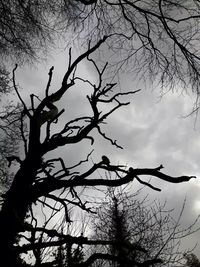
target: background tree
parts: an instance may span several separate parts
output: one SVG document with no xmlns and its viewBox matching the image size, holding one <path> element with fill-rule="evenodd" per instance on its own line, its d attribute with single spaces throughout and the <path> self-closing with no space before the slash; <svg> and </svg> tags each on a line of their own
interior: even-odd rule
<svg viewBox="0 0 200 267">
<path fill-rule="evenodd" d="M 185 257 L 187 259 L 187 266 L 194 266 L 192 265 L 188 265 L 191 262 L 196 262 L 188 251 L 186 255 L 183 249 L 181 251 L 181 244 L 184 239 L 198 231 L 197 221 L 185 228 L 181 227 L 181 219 L 184 209 L 185 204 L 184 202 L 178 219 L 174 219 L 172 214 L 174 210 L 168 210 L 166 207 L 166 203 L 161 204 L 155 201 L 150 203 L 146 196 L 141 197 L 141 189 L 134 194 L 128 194 L 122 191 L 115 192 L 114 190 L 110 190 L 99 209 L 95 221 L 93 216 L 94 237 L 93 238 L 105 240 L 110 240 L 111 244 L 107 246 L 100 246 L 94 247 L 93 252 L 106 253 L 117 256 L 121 259 L 121 262 L 111 261 L 105 266 L 140 266 L 145 261 L 157 266 L 183 266 Z M 94 266 L 103 266 L 107 263 L 104 261 L 97 262 Z M 133 250 L 134 246 L 140 247 L 144 250 Z"/>
<path fill-rule="evenodd" d="M 78 20 L 82 27 L 78 34 L 84 38 L 91 39 L 97 38 L 101 35 L 109 35 L 113 36 L 107 41 L 110 54 L 113 51 L 112 65 L 115 72 L 122 68 L 128 69 L 127 62 L 134 75 L 136 74 L 145 79 L 149 76 L 152 81 L 159 81 L 163 85 L 162 89 L 169 89 L 177 86 L 183 88 L 189 88 L 196 93 L 198 100 L 199 92 L 199 68 L 200 59 L 198 43 L 200 38 L 199 31 L 200 6 L 199 1 L 173 1 L 164 0 L 148 1 L 112 0 L 94 0 L 90 1 L 80 0 L 69 0 L 66 5 L 67 19 L 72 23 Z M 87 33 L 83 32 L 82 28 L 87 29 Z"/>
<path fill-rule="evenodd" d="M 78 245 L 74 247 L 73 248 L 71 244 L 63 244 L 65 245 L 60 245 L 57 250 L 55 260 L 55 266 L 61 267 L 62 266 L 66 266 L 71 267 L 78 266 L 84 259 L 84 254 L 81 247 Z"/>
<path fill-rule="evenodd" d="M 8 71 L 2 65 L 0 68 L 0 102 L 1 106 L 0 115 L 0 175 L 1 193 L 5 192 L 5 189 L 8 189 L 11 183 L 13 174 L 9 170 L 11 158 L 8 156 L 11 155 L 14 157 L 18 155 L 18 150 L 21 139 L 21 122 L 20 118 L 22 110 L 21 105 L 15 103 L 8 99 L 11 95 L 13 91 L 13 88 Z"/>
<path fill-rule="evenodd" d="M 57 37 L 56 45 L 61 38 L 67 44 L 71 43 L 78 38 L 81 44 L 87 44 L 89 40 L 97 42 L 99 37 L 106 35 L 111 37 L 106 41 L 109 49 L 109 53 L 113 52 L 112 62 L 114 74 L 124 67 L 127 69 L 128 63 L 133 74 L 145 78 L 149 76 L 152 81 L 160 81 L 164 90 L 166 84 L 168 89 L 177 85 L 182 88 L 189 88 L 196 93 L 198 99 L 199 93 L 199 63 L 200 59 L 198 43 L 200 39 L 199 28 L 200 7 L 199 2 L 195 0 L 177 1 L 174 2 L 166 0 L 147 1 L 111 0 L 92 0 L 87 1 L 83 0 L 37 1 L 19 1 L 21 0 L 10 1 L 0 0 L 0 7 L 1 16 L 0 25 L 0 50 L 1 58 L 15 58 L 17 61 L 25 59 L 37 59 L 43 57 L 52 47 L 54 41 Z M 198 101 L 197 99 L 196 106 L 198 109 Z M 119 55 L 116 57 L 117 50 Z"/>
<path fill-rule="evenodd" d="M 189 267 L 198 267 L 200 266 L 200 262 L 196 255 L 192 253 L 187 253 L 183 256 L 185 256 L 186 262 L 186 266 Z"/>
<path fill-rule="evenodd" d="M 48 20 L 47 11 L 49 10 L 50 4 L 47 4 L 47 1 L 19 1 L 21 0 L 8 1 L 0 0 L 0 12 L 1 16 L 0 23 L 0 55 L 2 59 L 9 58 L 13 58 L 18 61 L 30 59 L 38 59 L 40 52 L 44 52 L 47 51 L 47 45 L 48 41 L 52 41 L 51 36 L 53 29 L 52 24 L 49 26 L 50 18 Z"/>
</svg>

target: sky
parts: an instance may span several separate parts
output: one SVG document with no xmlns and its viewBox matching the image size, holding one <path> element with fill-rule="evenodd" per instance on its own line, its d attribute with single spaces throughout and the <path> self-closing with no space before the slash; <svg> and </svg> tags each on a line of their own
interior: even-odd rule
<svg viewBox="0 0 200 267">
<path fill-rule="evenodd" d="M 200 169 L 199 165 L 200 151 L 200 117 L 191 116 L 187 116 L 192 109 L 196 97 L 181 90 L 181 89 L 174 93 L 170 92 L 161 97 L 159 86 L 149 85 L 144 86 L 142 82 L 136 81 L 134 76 L 130 73 L 120 75 L 120 90 L 123 92 L 132 90 L 141 89 L 141 91 L 131 97 L 129 106 L 123 107 L 111 115 L 107 125 L 102 127 L 110 138 L 116 139 L 123 148 L 123 150 L 115 148 L 107 141 L 104 140 L 95 133 L 96 138 L 94 146 L 95 150 L 92 156 L 92 161 L 99 161 L 102 155 L 107 155 L 113 164 L 122 164 L 138 168 L 147 167 L 151 168 L 158 167 L 161 163 L 164 167 L 163 172 L 172 176 L 191 175 L 197 176 L 197 179 L 193 179 L 187 183 L 179 184 L 178 185 L 167 183 L 156 178 L 151 178 L 151 184 L 162 189 L 160 193 L 147 188 L 143 192 L 149 194 L 149 199 L 156 199 L 159 201 L 167 201 L 167 205 L 171 208 L 175 208 L 174 216 L 179 214 L 183 202 L 186 197 L 186 205 L 182 220 L 183 225 L 189 225 L 200 213 Z M 51 90 L 56 90 L 61 83 L 63 75 L 67 67 L 68 60 L 67 50 L 56 52 L 47 62 L 33 67 L 29 66 L 20 67 L 16 73 L 16 78 L 21 88 L 20 92 L 24 100 L 30 102 L 29 94 L 32 93 L 44 96 L 44 91 L 48 77 L 48 70 L 54 64 L 54 72 Z M 67 112 L 61 118 L 61 123 L 70 118 L 79 114 L 87 113 L 88 109 L 88 104 L 85 95 L 90 90 L 83 85 L 79 87 L 70 89 L 70 92 L 57 104 L 60 109 L 64 107 Z M 79 146 L 65 148 L 59 151 L 59 156 L 62 155 L 69 161 L 69 165 L 74 163 L 77 159 L 93 149 L 87 141 Z M 94 71 L 89 63 L 83 62 L 79 69 L 80 74 L 87 79 L 95 80 L 95 75 Z M 184 248 L 192 247 L 198 242 L 200 235 L 200 231 L 189 238 L 184 242 Z M 136 180 L 132 185 L 133 192 L 141 186 Z M 196 255 L 200 258 L 200 243 L 195 250 Z M 77 55 L 80 51 L 76 51 L 73 55 Z M 197 226 L 200 226 L 200 220 Z"/>
</svg>

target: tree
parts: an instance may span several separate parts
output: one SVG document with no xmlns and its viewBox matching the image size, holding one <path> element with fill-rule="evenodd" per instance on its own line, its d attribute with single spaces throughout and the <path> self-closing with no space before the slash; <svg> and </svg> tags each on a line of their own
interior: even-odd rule
<svg viewBox="0 0 200 267">
<path fill-rule="evenodd" d="M 63 42 L 72 43 L 77 36 L 81 44 L 86 43 L 90 40 L 94 43 L 98 41 L 99 36 L 111 36 L 106 41 L 110 52 L 113 51 L 114 57 L 111 62 L 114 67 L 114 72 L 118 71 L 129 63 L 132 73 L 140 76 L 146 79 L 149 75 L 152 80 L 160 81 L 163 86 L 167 85 L 167 90 L 177 85 L 182 88 L 189 88 L 199 96 L 199 64 L 200 58 L 198 45 L 200 40 L 199 27 L 200 8 L 199 1 L 195 0 L 178 1 L 160 0 L 153 1 L 107 0 L 90 0 L 30 1 L 19 1 L 21 0 L 10 1 L 0 0 L 0 7 L 1 16 L 0 25 L 0 53 L 2 58 L 8 57 L 21 58 L 39 58 L 41 55 L 40 51 L 48 51 L 48 46 L 52 48 L 53 40 L 57 38 L 65 37 Z M 116 57 L 117 50 L 121 52 L 117 54 L 121 57 Z M 198 100 L 195 107 L 198 109 Z"/>
<path fill-rule="evenodd" d="M 82 262 L 84 258 L 84 255 L 80 246 L 78 244 L 76 247 L 72 247 L 72 244 L 66 244 L 58 247 L 57 253 L 55 259 L 55 266 L 62 267 L 60 266 L 65 266 L 72 267 L 76 266 Z"/>
<path fill-rule="evenodd" d="M 114 261 L 110 261 L 108 266 L 136 266 L 145 265 L 145 262 L 151 262 L 152 265 L 161 266 L 183 266 L 184 258 L 186 258 L 189 266 L 189 262 L 194 262 L 194 260 L 190 260 L 192 254 L 184 254 L 184 251 L 181 251 L 180 246 L 183 239 L 196 232 L 199 229 L 193 224 L 185 228 L 181 228 L 181 219 L 184 209 L 185 204 L 184 202 L 178 219 L 174 219 L 172 214 L 173 210 L 167 210 L 166 203 L 161 204 L 156 202 L 150 204 L 148 198 L 140 196 L 141 190 L 140 190 L 133 194 L 128 194 L 119 189 L 118 193 L 111 189 L 108 193 L 106 198 L 98 210 L 97 215 L 93 217 L 93 224 L 94 238 L 101 240 L 110 240 L 110 245 L 106 246 L 95 246 L 92 252 L 104 253 L 108 253 L 116 256 L 120 259 L 119 262 Z M 98 263 L 93 266 L 105 266 L 105 261 Z M 133 248 L 137 246 L 140 250 L 136 250 Z"/>
<path fill-rule="evenodd" d="M 40 102 L 34 94 L 30 95 L 31 105 L 29 106 L 24 102 L 17 87 L 15 77 L 17 65 L 13 71 L 13 84 L 17 95 L 23 107 L 21 114 L 21 125 L 26 119 L 28 122 L 28 135 L 24 136 L 22 131 L 22 137 L 24 144 L 24 158 L 19 158 L 10 156 L 10 163 L 15 159 L 19 164 L 19 168 L 16 173 L 9 189 L 6 193 L 0 214 L 0 233 L 1 261 L 4 262 L 6 267 L 21 266 L 16 260 L 19 254 L 51 247 L 55 247 L 68 242 L 81 245 L 98 243 L 102 244 L 107 242 L 90 240 L 86 237 L 82 236 L 77 237 L 69 235 L 62 235 L 61 232 L 51 225 L 51 229 L 47 229 L 39 224 L 39 220 L 35 219 L 33 207 L 41 204 L 55 213 L 60 211 L 51 203 L 58 202 L 62 206 L 65 216 L 66 223 L 70 223 L 71 219 L 69 214 L 69 210 L 75 207 L 85 211 L 90 211 L 91 207 L 87 205 L 87 198 L 85 202 L 80 190 L 86 187 L 96 187 L 100 186 L 115 187 L 131 182 L 134 180 L 146 185 L 155 190 L 161 191 L 160 189 L 142 180 L 142 176 L 146 175 L 158 178 L 167 182 L 179 183 L 188 181 L 195 176 L 188 176 L 172 177 L 162 172 L 163 165 L 153 168 L 127 168 L 122 165 L 114 165 L 105 155 L 97 162 L 93 164 L 89 164 L 88 159 L 91 153 L 84 159 L 72 166 L 69 166 L 66 159 L 54 156 L 50 153 L 64 146 L 68 146 L 79 144 L 84 141 L 90 141 L 92 146 L 94 142 L 93 130 L 95 130 L 104 138 L 109 142 L 118 148 L 121 148 L 117 141 L 112 139 L 106 135 L 102 129 L 102 125 L 111 114 L 118 109 L 130 103 L 119 100 L 122 96 L 126 97 L 135 94 L 138 90 L 130 92 L 113 92 L 116 83 L 109 83 L 103 79 L 107 64 L 103 68 L 99 68 L 91 56 L 108 37 L 104 37 L 73 61 L 72 62 L 71 49 L 69 55 L 69 64 L 64 76 L 60 87 L 52 93 L 50 93 L 50 88 L 53 72 L 53 66 L 49 72 L 49 79 L 45 91 L 45 96 Z M 58 101 L 74 87 L 76 85 L 87 85 L 92 93 L 86 96 L 90 107 L 89 114 L 71 119 L 64 124 L 59 131 L 53 128 L 54 123 L 59 122 L 60 116 L 64 113 L 64 109 L 58 110 L 54 103 Z M 78 75 L 77 69 L 80 62 L 87 59 L 96 71 L 98 78 L 95 84 Z M 99 170 L 104 170 L 117 174 L 117 179 L 110 179 L 103 178 L 96 179 L 93 175 Z M 79 266 L 88 266 L 93 262 L 100 257 L 111 259 L 106 255 L 101 255 L 95 254 L 88 258 Z M 30 238 L 25 236 L 26 242 L 17 243 L 17 238 L 23 237 L 23 232 L 30 233 Z M 27 215 L 31 216 L 28 221 Z M 105 110 L 102 105 L 107 107 Z M 84 166 L 88 163 L 87 167 Z"/>
<path fill-rule="evenodd" d="M 32 58 L 38 59 L 39 53 L 42 49 L 43 53 L 46 49 L 47 42 L 50 41 L 53 30 L 50 25 L 48 27 L 48 18 L 45 13 L 49 5 L 47 5 L 47 1 L 19 1 L 21 0 L 8 1 L 0 0 L 0 12 L 1 16 L 0 23 L 0 54 L 2 59 L 13 58 L 20 60 L 34 59 Z"/>
<path fill-rule="evenodd" d="M 40 50 L 47 49 L 47 45 L 60 27 L 62 33 L 66 28 L 75 27 L 80 38 L 80 25 L 84 27 L 83 36 L 87 42 L 90 38 L 92 46 L 72 63 L 71 54 L 69 65 L 62 82 L 61 88 L 49 95 L 49 91 L 53 70 L 52 68 L 49 73 L 49 79 L 43 100 L 36 105 L 37 96 L 31 94 L 31 105 L 25 104 L 20 95 L 15 80 L 16 69 L 13 70 L 13 77 L 14 87 L 21 104 L 18 108 L 7 109 L 2 116 L 2 128 L 6 135 L 3 140 L 8 140 L 6 136 L 14 137 L 16 127 L 24 144 L 24 155 L 23 159 L 16 156 L 14 143 L 3 142 L 7 150 L 0 152 L 3 158 L 7 157 L 9 166 L 15 160 L 20 166 L 13 179 L 6 176 L 7 172 L 2 172 L 3 180 L 9 179 L 11 183 L 9 190 L 5 195 L 0 216 L 1 239 L 2 255 L 8 261 L 6 266 L 14 266 L 20 252 L 27 251 L 28 246 L 23 248 L 14 245 L 19 233 L 27 230 L 37 242 L 37 235 L 32 234 L 40 232 L 41 228 L 32 229 L 34 218 L 28 223 L 24 223 L 28 212 L 32 215 L 32 206 L 42 200 L 42 205 L 51 206 L 47 201 L 59 201 L 63 206 L 66 212 L 66 220 L 70 221 L 67 211 L 69 207 L 65 204 L 78 206 L 82 209 L 88 209 L 77 193 L 77 189 L 86 186 L 117 186 L 135 179 L 144 184 L 139 175 L 152 175 L 170 182 L 180 182 L 188 180 L 192 177 L 179 177 L 175 180 L 161 172 L 162 166 L 152 169 L 128 169 L 110 164 L 105 158 L 91 166 L 84 173 L 75 169 L 83 165 L 81 160 L 79 165 L 66 167 L 62 158 L 48 158 L 49 154 L 56 149 L 65 145 L 78 143 L 86 139 L 95 141 L 90 132 L 95 129 L 106 139 L 116 146 L 121 147 L 103 132 L 100 124 L 117 109 L 129 103 L 119 101 L 119 97 L 130 93 L 117 93 L 108 98 L 107 94 L 117 85 L 111 83 L 102 85 L 107 65 L 101 69 L 94 60 L 88 59 L 95 69 L 100 81 L 95 85 L 83 78 L 76 76 L 76 69 L 81 61 L 86 58 L 99 47 L 101 43 L 116 44 L 111 47 L 115 52 L 119 47 L 125 56 L 121 62 L 117 61 L 115 66 L 117 70 L 132 58 L 138 74 L 141 70 L 142 76 L 148 69 L 151 77 L 158 77 L 164 85 L 173 85 L 180 80 L 184 85 L 191 84 L 198 97 L 199 73 L 199 56 L 196 46 L 199 36 L 198 26 L 199 10 L 199 5 L 197 1 L 190 2 L 152 1 L 148 2 L 142 1 L 133 2 L 127 1 L 121 2 L 100 1 L 94 0 L 90 1 L 20 1 L 0 1 L 1 20 L 0 27 L 0 51 L 2 59 L 9 58 L 16 58 L 21 61 L 25 58 L 37 58 Z M 85 117 L 81 116 L 67 122 L 65 126 L 60 132 L 53 134 L 51 131 L 53 123 L 59 120 L 64 110 L 59 111 L 53 103 L 61 99 L 65 93 L 78 82 L 82 82 L 94 89 L 92 95 L 87 97 L 93 114 Z M 110 181 L 103 179 L 89 179 L 85 178 L 99 169 L 103 169 L 117 173 L 121 179 Z M 64 200 L 51 192 L 65 188 L 69 196 Z M 98 104 L 110 104 L 114 102 L 117 105 L 108 112 L 101 111 Z M 48 246 L 43 241 L 43 234 L 39 243 L 32 242 L 29 248 L 40 251 L 40 246 Z M 59 237 L 61 235 L 43 228 L 43 233 L 52 237 Z M 74 242 L 88 243 L 84 238 L 72 239 L 68 236 Z M 26 136 L 24 126 L 28 120 L 28 137 Z M 107 35 L 99 42 L 97 37 Z M 69 180 L 58 180 L 66 176 Z M 41 136 L 46 129 L 46 137 Z M 148 184 L 152 189 L 159 190 Z M 6 169 L 4 163 L 2 170 Z M 84 163 L 89 158 L 89 153 Z"/>
<path fill-rule="evenodd" d="M 21 126 L 20 121 L 20 115 L 22 110 L 20 105 L 7 100 L 7 97 L 12 93 L 13 89 L 10 79 L 9 74 L 3 65 L 0 68 L 0 101 L 1 105 L 0 118 L 0 175 L 1 193 L 5 192 L 6 187 L 8 189 L 10 184 L 12 180 L 12 175 L 8 169 L 10 166 L 10 158 L 6 158 L 12 153 L 13 157 L 17 155 L 18 151 L 19 144 L 21 140 L 21 136 L 20 132 Z"/>
<path fill-rule="evenodd" d="M 191 1 L 176 1 L 160 0 L 152 1 L 110 0 L 69 0 L 66 11 L 68 20 L 72 23 L 77 20 L 81 26 L 78 36 L 93 40 L 104 34 L 113 36 L 107 40 L 109 52 L 113 51 L 112 63 L 114 73 L 120 69 L 128 69 L 127 62 L 134 76 L 136 74 L 145 79 L 149 76 L 150 80 L 160 82 L 163 90 L 175 88 L 190 89 L 195 92 L 197 97 L 196 107 L 198 110 L 199 82 L 199 69 L 200 58 L 198 45 L 200 37 L 199 32 L 200 7 L 199 2 L 195 0 Z M 82 31 L 83 28 L 87 29 L 87 32 Z"/>
<path fill-rule="evenodd" d="M 82 262 L 83 262 L 84 258 L 83 246 L 81 245 L 75 245 L 75 247 L 72 243 L 68 242 L 70 243 L 63 244 L 58 247 L 54 253 L 53 251 L 53 256 L 55 253 L 55 260 L 54 262 L 56 267 L 60 267 L 65 266 L 72 267 L 76 266 Z M 69 225 L 65 225 L 65 221 L 62 227 L 63 227 L 62 234 L 64 234 L 64 228 L 67 228 L 67 234 L 71 235 L 74 233 L 71 233 Z"/>
<path fill-rule="evenodd" d="M 186 262 L 186 266 L 189 267 L 198 267 L 200 266 L 200 262 L 196 255 L 192 253 L 187 253 L 183 256 L 185 256 Z"/>
</svg>

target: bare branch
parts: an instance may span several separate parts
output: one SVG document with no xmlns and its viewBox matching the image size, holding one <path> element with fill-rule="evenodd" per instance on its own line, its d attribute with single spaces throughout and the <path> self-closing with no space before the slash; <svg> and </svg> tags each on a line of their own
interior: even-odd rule
<svg viewBox="0 0 200 267">
<path fill-rule="evenodd" d="M 116 167 L 115 171 L 121 172 L 126 174 L 125 176 L 115 180 L 99 179 L 85 179 L 90 175 L 99 168 L 101 168 L 113 172 L 113 166 L 103 166 L 99 163 L 94 165 L 90 170 L 82 175 L 77 176 L 74 180 L 59 180 L 52 178 L 44 181 L 38 184 L 34 185 L 32 192 L 33 199 L 40 197 L 49 193 L 56 190 L 63 188 L 70 188 L 82 186 L 100 186 L 117 187 L 128 183 L 132 181 L 137 177 L 141 175 L 142 176 L 152 176 L 171 183 L 179 183 L 186 182 L 193 178 L 197 178 L 194 176 L 185 176 L 173 177 L 160 172 L 160 169 L 162 165 L 156 168 L 152 169 L 148 168 L 140 169 L 134 169 L 134 172 L 126 171 L 115 166 Z"/>
<path fill-rule="evenodd" d="M 12 76 L 13 81 L 13 85 L 16 93 L 24 108 L 24 110 L 27 116 L 30 117 L 31 117 L 31 116 L 26 105 L 21 96 L 19 93 L 15 80 L 15 72 L 18 66 L 16 63 L 14 70 L 13 68 L 13 78 Z"/>
<path fill-rule="evenodd" d="M 52 66 L 49 71 L 48 76 L 49 74 L 49 79 L 47 84 L 45 92 L 46 96 L 46 99 L 49 95 L 49 90 L 51 83 L 53 73 L 54 67 L 55 66 Z"/>
</svg>

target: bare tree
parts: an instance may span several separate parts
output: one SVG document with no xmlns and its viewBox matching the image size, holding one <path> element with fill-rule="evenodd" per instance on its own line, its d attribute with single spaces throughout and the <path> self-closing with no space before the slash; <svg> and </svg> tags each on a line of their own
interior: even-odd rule
<svg viewBox="0 0 200 267">
<path fill-rule="evenodd" d="M 48 8 L 47 1 L 22 1 L 18 0 L 10 1 L 1 0 L 0 3 L 0 55 L 2 59 L 9 58 L 14 58 L 18 60 L 18 64 L 20 60 L 34 59 L 38 59 L 41 50 L 44 53 L 46 50 L 48 41 L 50 41 L 53 30 L 52 25 L 48 25 L 48 18 L 45 13 L 49 10 Z"/>
<path fill-rule="evenodd" d="M 200 61 L 199 46 L 200 36 L 199 32 L 200 10 L 200 6 L 199 1 L 193 0 L 179 1 L 159 0 L 142 1 L 124 0 L 68 0 L 66 3 L 66 16 L 68 20 L 68 25 L 75 25 L 80 37 L 84 39 L 96 39 L 102 35 L 110 35 L 113 37 L 107 40 L 109 54 L 113 51 L 112 64 L 114 67 L 114 71 L 129 67 L 132 71 L 133 75 L 137 75 L 141 78 L 145 78 L 149 77 L 154 81 L 161 82 L 164 90 L 167 84 L 167 90 L 174 88 L 189 88 L 199 96 L 199 81 Z M 199 104 L 197 100 L 197 109 Z"/>
<path fill-rule="evenodd" d="M 0 172 L 1 194 L 8 185 L 12 180 L 12 175 L 8 171 L 8 167 L 10 167 L 10 160 L 17 156 L 19 143 L 21 139 L 20 133 L 22 112 L 20 104 L 9 102 L 5 103 L 5 97 L 12 91 L 13 87 L 11 86 L 9 72 L 6 70 L 9 69 L 9 59 L 13 59 L 19 63 L 36 60 L 40 58 L 41 54 L 44 57 L 47 52 L 49 42 L 53 43 L 53 34 L 55 34 L 53 26 L 49 24 L 49 20 L 47 18 L 47 12 L 51 13 L 52 9 L 50 5 L 45 1 L 22 1 L 20 0 L 8 1 L 0 0 L 0 55 L 1 59 L 0 68 L 0 103 L 1 105 L 0 114 Z M 6 157 L 12 154 L 12 157 L 7 162 Z"/>
<path fill-rule="evenodd" d="M 95 51 L 104 43 L 107 37 L 106 36 L 73 61 L 71 55 L 71 49 L 69 53 L 69 64 L 59 88 L 50 94 L 50 87 L 53 74 L 53 66 L 49 72 L 49 79 L 45 91 L 45 96 L 40 102 L 34 94 L 30 96 L 30 106 L 23 101 L 17 86 L 15 77 L 17 65 L 13 71 L 13 82 L 16 93 L 23 107 L 21 115 L 21 122 L 22 126 L 25 119 L 28 120 L 28 136 L 24 135 L 23 126 L 21 131 L 24 147 L 24 158 L 13 157 L 10 155 L 10 163 L 15 159 L 19 164 L 19 168 L 16 173 L 9 189 L 6 193 L 0 214 L 0 248 L 2 265 L 7 267 L 20 266 L 20 261 L 17 266 L 16 260 L 20 253 L 56 246 L 66 242 L 74 244 L 93 244 L 98 241 L 90 241 L 87 237 L 81 236 L 77 237 L 69 235 L 64 235 L 55 229 L 48 229 L 35 225 L 35 220 L 33 216 L 31 223 L 25 223 L 28 211 L 32 215 L 33 207 L 41 204 L 54 211 L 55 211 L 54 202 L 59 202 L 62 206 L 65 213 L 65 220 L 68 224 L 71 221 L 69 211 L 70 207 L 75 207 L 87 211 L 91 210 L 91 206 L 87 206 L 87 199 L 85 200 L 80 193 L 85 187 L 93 188 L 98 186 L 115 187 L 131 182 L 134 180 L 146 185 L 155 190 L 161 191 L 160 189 L 142 180 L 142 176 L 151 176 L 172 183 L 180 183 L 188 181 L 195 176 L 188 176 L 172 177 L 162 172 L 163 165 L 153 168 L 129 168 L 119 165 L 115 165 L 105 156 L 93 164 L 89 164 L 88 159 L 91 153 L 84 159 L 72 166 L 69 166 L 69 154 L 66 158 L 52 157 L 50 152 L 55 151 L 64 146 L 69 146 L 79 144 L 84 141 L 88 141 L 92 146 L 94 142 L 93 130 L 96 130 L 100 135 L 117 148 L 121 148 L 117 141 L 112 139 L 104 133 L 101 126 L 111 114 L 120 108 L 129 104 L 120 100 L 120 96 L 129 97 L 139 91 L 126 92 L 114 91 L 117 83 L 110 83 L 103 79 L 107 64 L 103 68 L 99 68 L 95 62 L 90 56 Z M 65 122 L 58 131 L 53 127 L 54 123 L 58 123 L 65 110 L 64 109 L 58 110 L 55 103 L 58 101 L 76 85 L 81 85 L 88 85 L 92 93 L 87 96 L 88 104 L 90 108 L 88 115 L 73 118 Z M 93 83 L 88 80 L 81 77 L 76 73 L 80 62 L 87 59 L 94 68 L 98 76 L 97 82 Z M 28 238 L 28 243 L 24 244 L 16 245 L 16 238 L 25 231 L 35 234 L 36 239 L 41 230 L 44 234 L 52 239 L 46 243 L 43 238 L 36 242 L 32 242 Z M 96 178 L 95 174 L 98 170 L 102 170 L 111 172 L 117 174 L 117 179 Z M 102 257 L 110 259 L 108 255 L 103 255 L 95 254 L 84 262 L 81 266 L 88 266 L 96 259 Z M 84 165 L 84 168 L 79 168 Z M 105 110 L 103 106 L 107 107 Z"/>
<path fill-rule="evenodd" d="M 173 210 L 167 209 L 166 203 L 161 204 L 155 201 L 150 203 L 147 197 L 148 196 L 140 198 L 141 190 L 138 190 L 134 195 L 133 193 L 129 194 L 120 190 L 109 190 L 106 198 L 98 209 L 97 216 L 93 215 L 94 238 L 101 240 L 110 240 L 111 244 L 107 246 L 95 246 L 92 252 L 107 253 L 118 256 L 119 260 L 117 261 L 111 261 L 106 266 L 136 266 L 145 265 L 145 262 L 151 262 L 152 265 L 161 266 L 184 266 L 185 251 L 180 249 L 181 242 L 190 235 L 196 233 L 199 229 L 196 223 L 199 218 L 196 219 L 192 224 L 187 227 L 181 227 L 181 218 L 184 212 L 185 202 L 184 202 L 179 215 L 177 219 L 173 218 Z M 98 261 L 95 266 L 105 266 L 105 260 L 98 265 Z M 143 248 L 140 250 L 135 250 L 133 246 Z M 189 252 L 185 255 L 190 255 Z M 192 247 L 190 251 L 191 254 Z"/>
<path fill-rule="evenodd" d="M 1 193 L 3 193 L 6 187 L 8 188 L 12 179 L 12 174 L 7 170 L 10 166 L 10 158 L 7 158 L 10 154 L 15 157 L 18 153 L 18 149 L 21 138 L 20 131 L 21 126 L 20 119 L 21 114 L 22 110 L 21 105 L 14 103 L 8 99 L 10 95 L 13 91 L 13 86 L 12 88 L 9 74 L 3 65 L 0 68 L 0 102 L 1 106 L 0 115 L 0 175 Z"/>
<path fill-rule="evenodd" d="M 117 71 L 128 63 L 134 74 L 147 78 L 147 72 L 153 80 L 161 81 L 162 85 L 166 85 L 174 87 L 176 85 L 186 88 L 190 87 L 199 96 L 199 62 L 200 58 L 198 45 L 200 38 L 199 29 L 200 7 L 199 1 L 195 0 L 178 1 L 160 0 L 143 1 L 117 0 L 88 0 L 32 1 L 21 1 L 17 0 L 11 1 L 0 0 L 0 7 L 1 16 L 0 23 L 0 53 L 2 58 L 7 57 L 15 57 L 17 60 L 25 58 L 37 58 L 41 55 L 40 51 L 48 51 L 48 46 L 52 48 L 53 39 L 56 38 L 67 36 L 64 40 L 69 44 L 77 37 L 81 40 L 81 44 L 90 40 L 97 42 L 99 36 L 109 35 L 111 38 L 107 40 L 109 51 L 114 51 L 113 63 Z M 72 39 L 68 39 L 71 30 L 73 34 Z M 119 51 L 119 57 L 116 57 L 116 51 Z"/>
<path fill-rule="evenodd" d="M 56 251 L 55 254 L 56 257 L 54 262 L 56 267 L 66 266 L 71 267 L 78 266 L 82 261 L 83 263 L 84 257 L 83 246 L 79 244 L 75 245 L 69 242 L 69 243 L 64 244 L 59 246 Z M 68 232 L 69 234 L 71 233 L 69 232 Z"/>
<path fill-rule="evenodd" d="M 113 55 L 111 63 L 114 74 L 122 68 L 127 68 L 131 69 L 133 74 L 145 79 L 149 78 L 153 81 L 161 82 L 162 88 L 167 90 L 175 88 L 190 89 L 198 96 L 193 110 L 198 110 L 200 58 L 198 45 L 200 40 L 199 28 L 200 8 L 199 1 L 195 0 L 178 1 L 160 0 L 143 1 L 117 0 L 88 0 L 32 1 L 22 1 L 18 0 L 10 1 L 0 0 L 0 54 L 2 59 L 9 58 L 14 58 L 21 62 L 25 59 L 38 59 L 50 52 L 55 39 L 57 39 L 56 43 L 61 39 L 68 44 L 78 39 L 81 44 L 87 44 L 89 40 L 93 41 L 93 44 L 97 42 L 98 38 L 106 35 L 111 37 L 106 40 L 108 52 Z"/>
<path fill-rule="evenodd" d="M 198 258 L 195 254 L 191 253 L 186 253 L 185 256 L 186 262 L 186 266 L 189 267 L 198 267 L 200 266 L 200 262 Z"/>
</svg>

